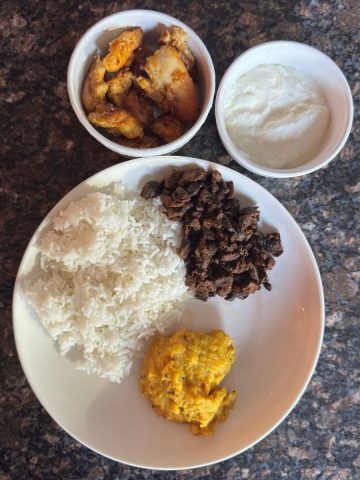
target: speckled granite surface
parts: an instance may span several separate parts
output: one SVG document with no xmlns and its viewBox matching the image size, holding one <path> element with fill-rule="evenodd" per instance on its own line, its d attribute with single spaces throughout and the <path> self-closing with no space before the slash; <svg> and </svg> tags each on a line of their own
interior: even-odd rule
<svg viewBox="0 0 360 480">
<path fill-rule="evenodd" d="M 303 229 L 314 251 L 321 270 L 326 296 L 326 329 L 323 349 L 315 374 L 305 394 L 291 415 L 266 439 L 240 456 L 217 465 L 188 472 L 151 472 L 125 466 L 101 457 L 82 446 L 62 431 L 42 408 L 29 387 L 18 361 L 12 333 L 11 300 L 14 279 L 21 257 L 33 231 L 46 213 L 69 190 L 91 174 L 123 160 L 94 141 L 79 124 L 70 107 L 66 91 L 66 68 L 72 49 L 83 32 L 102 17 L 119 10 L 134 8 L 150 8 L 169 13 L 186 22 L 203 38 L 214 60 L 218 81 L 234 57 L 250 46 L 272 39 L 289 39 L 304 42 L 319 48 L 332 57 L 344 71 L 351 85 L 354 98 L 359 96 L 359 31 L 360 17 L 358 0 L 318 1 L 220 1 L 207 3 L 178 0 L 170 2 L 148 0 L 116 2 L 51 0 L 43 2 L 13 0 L 2 2 L 0 8 L 0 122 L 2 129 L 0 144 L 0 271 L 0 479 L 173 479 L 187 478 L 252 479 L 360 479 L 359 419 L 360 415 L 359 354 L 359 214 L 355 215 L 359 202 L 360 181 L 359 118 L 355 118 L 353 130 L 348 143 L 336 160 L 320 171 L 307 177 L 287 180 L 272 180 L 245 173 L 269 190 L 288 208 Z M 179 153 L 221 162 L 244 173 L 227 155 L 218 138 L 213 111 L 198 135 Z"/>
</svg>

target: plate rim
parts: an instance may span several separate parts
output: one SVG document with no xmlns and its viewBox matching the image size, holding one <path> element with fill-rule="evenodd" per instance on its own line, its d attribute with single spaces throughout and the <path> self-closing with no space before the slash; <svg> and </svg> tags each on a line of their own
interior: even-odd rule
<svg viewBox="0 0 360 480">
<path fill-rule="evenodd" d="M 12 317 L 13 333 L 17 355 L 28 383 L 40 404 L 51 418 L 58 425 L 69 435 L 77 441 L 94 452 L 114 461 L 133 467 L 149 470 L 167 471 L 186 470 L 205 467 L 219 463 L 234 457 L 251 448 L 272 433 L 296 407 L 306 390 L 313 376 L 320 355 L 323 342 L 325 326 L 325 307 L 324 292 L 319 267 L 311 247 L 305 235 L 291 214 L 274 195 L 261 185 L 238 171 L 217 163 L 195 157 L 175 155 L 165 155 L 132 159 L 112 165 L 86 178 L 60 198 L 44 217 L 32 234 L 20 261 L 15 280 L 12 299 Z M 171 166 L 171 159 L 179 160 L 183 159 L 189 162 L 205 162 L 209 168 L 217 168 L 234 173 L 254 184 L 262 190 L 274 200 L 278 207 L 288 215 L 289 220 L 295 228 L 304 242 L 305 248 L 312 266 L 319 293 L 320 316 L 319 321 L 320 325 L 317 347 L 312 363 L 303 386 L 294 400 L 277 422 L 262 435 L 246 446 L 236 450 L 229 454 L 205 463 L 200 463 L 184 466 L 160 467 L 155 465 L 130 462 L 110 455 L 85 442 L 62 425 L 50 411 L 43 400 L 38 388 L 34 388 L 29 370 L 22 358 L 18 340 L 19 334 L 15 314 L 18 294 L 21 290 L 19 275 L 22 269 L 29 251 L 33 244 L 34 238 L 43 226 L 59 208 L 59 204 L 67 197 L 85 183 L 106 172 L 118 169 L 130 163 L 136 166 L 150 164 L 151 160 L 162 161 L 164 167 Z"/>
</svg>

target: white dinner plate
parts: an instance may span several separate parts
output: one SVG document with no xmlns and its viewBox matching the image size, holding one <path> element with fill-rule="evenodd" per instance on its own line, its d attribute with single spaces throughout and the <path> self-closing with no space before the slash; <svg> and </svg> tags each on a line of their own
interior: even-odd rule
<svg viewBox="0 0 360 480">
<path fill-rule="evenodd" d="M 46 217 L 33 236 L 25 253 L 18 272 L 13 298 L 13 319 L 16 344 L 20 360 L 28 381 L 42 405 L 56 422 L 73 437 L 95 451 L 112 459 L 136 466 L 157 469 L 179 469 L 199 467 L 226 459 L 245 450 L 265 437 L 288 415 L 303 393 L 315 368 L 321 346 L 324 324 L 324 302 L 320 276 L 314 256 L 301 230 L 286 209 L 266 190 L 248 178 L 228 168 L 202 160 L 185 157 L 167 156 L 128 161 L 102 171 L 82 183 L 65 196 Z M 119 385 L 76 370 L 71 358 L 61 356 L 26 299 L 22 289 L 23 279 L 37 275 L 39 257 L 37 245 L 41 232 L 55 214 L 71 202 L 114 182 L 120 181 L 130 189 L 140 189 L 147 180 L 163 178 L 174 167 L 186 167 L 193 164 L 219 170 L 226 181 L 233 181 L 242 206 L 258 205 L 261 213 L 260 230 L 267 232 L 280 231 L 284 251 L 269 274 L 272 292 L 263 289 L 244 300 L 227 301 L 219 297 L 203 302 L 193 299 L 186 307 L 183 322 L 184 326 L 206 330 L 220 328 L 230 335 L 236 348 L 236 362 L 223 384 L 238 391 L 238 399 L 226 422 L 220 424 L 213 437 L 200 437 L 192 435 L 187 426 L 166 421 L 154 413 L 149 402 L 141 396 L 139 385 L 139 362 L 134 364 L 130 376 Z"/>
</svg>

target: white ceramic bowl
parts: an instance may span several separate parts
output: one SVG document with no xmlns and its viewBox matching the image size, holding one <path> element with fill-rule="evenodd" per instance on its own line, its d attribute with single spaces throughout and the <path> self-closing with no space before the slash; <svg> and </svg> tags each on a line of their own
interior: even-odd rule
<svg viewBox="0 0 360 480">
<path fill-rule="evenodd" d="M 220 461 L 245 450 L 269 434 L 293 408 L 303 393 L 313 372 L 320 351 L 324 324 L 324 304 L 321 280 L 314 256 L 301 230 L 286 209 L 266 190 L 248 178 L 231 169 L 202 160 L 192 158 L 163 156 L 124 162 L 102 171 L 80 184 L 59 202 L 40 225 L 29 244 L 20 266 L 15 286 L 13 304 L 14 333 L 20 361 L 31 387 L 46 410 L 66 431 L 78 440 L 99 453 L 122 462 L 143 467 L 161 469 L 177 469 L 192 468 Z M 139 191 L 147 180 L 164 178 L 174 167 L 185 168 L 195 164 L 208 169 L 218 169 L 226 181 L 233 181 L 236 193 L 243 207 L 258 205 L 261 213 L 260 229 L 265 232 L 280 231 L 284 251 L 269 274 L 273 289 L 270 293 L 265 288 L 243 300 L 226 301 L 218 296 L 203 302 L 193 299 L 189 301 L 180 322 L 181 326 L 205 331 L 220 328 L 230 335 L 236 348 L 236 362 L 224 382 L 227 387 L 238 391 L 238 399 L 226 422 L 220 424 L 213 437 L 198 437 L 191 434 L 187 426 L 169 422 L 155 414 L 150 404 L 141 394 L 139 386 L 140 363 L 135 362 L 129 376 L 118 385 L 75 369 L 71 358 L 60 355 L 51 339 L 27 301 L 23 290 L 24 280 L 36 280 L 39 265 L 38 244 L 40 236 L 53 217 L 71 202 L 114 182 L 122 181 L 129 189 Z"/>
<path fill-rule="evenodd" d="M 67 72 L 67 84 L 70 101 L 74 111 L 81 123 L 93 137 L 110 150 L 127 157 L 144 157 L 171 153 L 176 151 L 188 142 L 198 131 L 205 121 L 212 105 L 215 89 L 215 73 L 212 60 L 207 49 L 202 41 L 195 32 L 183 23 L 175 18 L 159 12 L 148 10 L 128 10 L 130 11 L 119 12 L 104 18 L 94 25 L 81 37 L 72 54 Z M 198 76 L 199 106 L 200 113 L 198 118 L 192 127 L 187 130 L 183 135 L 174 141 L 158 147 L 146 149 L 129 148 L 118 144 L 101 134 L 87 119 L 81 100 L 81 91 L 84 78 L 93 59 L 96 54 L 104 55 L 108 48 L 109 42 L 117 36 L 122 27 L 140 26 L 143 30 L 145 40 L 151 44 L 157 45 L 161 32 L 174 25 L 179 26 L 187 32 L 189 46 L 195 58 Z"/>
<path fill-rule="evenodd" d="M 257 174 L 270 177 L 293 177 L 313 172 L 330 162 L 342 149 L 350 133 L 353 117 L 353 102 L 350 88 L 344 75 L 337 65 L 326 55 L 313 47 L 300 43 L 289 41 L 275 41 L 258 45 L 241 54 L 230 66 L 223 77 L 217 92 L 215 110 L 217 126 L 223 145 L 231 156 L 240 164 L 247 169 Z M 302 165 L 293 168 L 283 169 L 269 168 L 259 164 L 254 160 L 240 152 L 234 144 L 226 128 L 224 118 L 224 102 L 228 89 L 238 77 L 247 71 L 261 64 L 279 64 L 294 67 L 316 81 L 322 90 L 327 100 L 330 110 L 330 122 L 318 152 L 314 158 Z"/>
</svg>

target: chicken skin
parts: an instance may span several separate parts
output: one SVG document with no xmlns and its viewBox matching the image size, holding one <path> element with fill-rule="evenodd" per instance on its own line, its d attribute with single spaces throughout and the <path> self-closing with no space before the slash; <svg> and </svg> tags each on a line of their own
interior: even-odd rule
<svg viewBox="0 0 360 480">
<path fill-rule="evenodd" d="M 83 86 L 81 100 L 82 98 L 82 103 L 86 112 L 89 113 L 94 111 L 97 104 L 105 103 L 105 98 L 108 88 L 108 84 L 104 81 L 105 69 L 103 63 L 98 55 L 96 56 L 93 62 L 90 67 L 84 82 Z"/>
<path fill-rule="evenodd" d="M 188 36 L 186 31 L 181 28 L 177 26 L 174 26 L 171 31 L 165 30 L 161 35 L 159 41 L 161 44 L 166 45 L 173 46 L 178 52 L 187 70 L 191 70 L 194 65 L 195 61 L 191 51 L 190 50 L 187 41 Z"/>
<path fill-rule="evenodd" d="M 109 52 L 103 60 L 104 66 L 107 72 L 117 72 L 121 68 L 130 63 L 133 57 L 133 53 L 141 44 L 143 36 L 143 30 L 139 27 L 122 32 L 118 37 L 109 44 Z"/>
<path fill-rule="evenodd" d="M 111 78 L 108 82 L 108 90 L 107 95 L 110 101 L 115 105 L 119 107 L 122 105 L 122 100 L 129 90 L 132 84 L 134 76 L 132 72 L 125 70 L 126 71 L 121 70 L 115 77 Z"/>
<path fill-rule="evenodd" d="M 163 46 L 148 58 L 145 66 L 145 70 L 149 78 L 141 76 L 137 78 L 137 83 L 144 91 L 158 106 L 164 113 L 171 113 L 177 117 L 181 122 L 186 124 L 195 120 L 198 113 L 198 99 L 194 83 L 187 70 L 177 50 L 171 46 Z"/>
<path fill-rule="evenodd" d="M 131 139 L 143 136 L 144 132 L 141 123 L 131 114 L 122 108 L 116 107 L 109 103 L 107 104 L 97 106 L 95 112 L 90 113 L 88 117 L 89 121 L 96 126 L 106 129 L 108 133 L 116 135 L 123 135 L 123 136 Z"/>
</svg>

